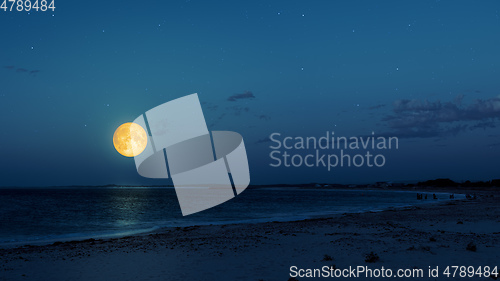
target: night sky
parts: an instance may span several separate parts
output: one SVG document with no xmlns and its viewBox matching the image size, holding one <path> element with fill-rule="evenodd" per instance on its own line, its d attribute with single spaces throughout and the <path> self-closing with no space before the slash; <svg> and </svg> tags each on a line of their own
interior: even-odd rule
<svg viewBox="0 0 500 281">
<path fill-rule="evenodd" d="M 459 180 L 488 180 L 500 177 L 500 53 L 500 1 L 165 1 L 56 1 L 56 11 L 36 12 L 0 11 L 0 113 L 2 128 L 0 132 L 0 186 L 92 185 L 105 184 L 171 184 L 171 180 L 153 180 L 141 178 L 136 172 L 133 158 L 122 157 L 113 147 L 112 136 L 117 127 L 158 105 L 192 93 L 198 93 L 209 130 L 227 130 L 239 132 L 244 138 L 250 166 L 251 184 L 327 182 L 336 183 L 365 183 L 377 181 L 414 181 L 441 178 Z M 384 151 L 386 163 L 385 167 L 339 168 L 328 171 L 323 167 L 271 168 L 269 134 L 277 132 L 285 136 L 321 136 L 333 131 L 339 136 L 399 136 L 399 150 Z"/>
</svg>

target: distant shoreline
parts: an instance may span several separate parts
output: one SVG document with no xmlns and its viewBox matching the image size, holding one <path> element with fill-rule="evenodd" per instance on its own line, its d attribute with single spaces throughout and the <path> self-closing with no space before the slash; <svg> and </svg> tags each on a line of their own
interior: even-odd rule
<svg viewBox="0 0 500 281">
<path fill-rule="evenodd" d="M 278 187 L 285 188 L 300 188 L 309 189 L 313 188 L 330 189 L 339 189 L 384 190 L 396 190 L 419 191 L 438 191 L 440 190 L 445 191 L 456 190 L 461 192 L 482 191 L 500 191 L 500 179 L 472 182 L 470 181 L 458 182 L 448 179 L 437 179 L 414 183 L 405 183 L 385 181 L 367 184 L 347 184 L 325 183 L 318 183 L 314 182 L 310 183 L 290 184 L 270 184 L 250 185 L 246 188 L 274 188 Z M 174 188 L 174 185 L 131 185 L 108 184 L 104 185 L 71 185 L 49 186 L 0 186 L 0 189 L 12 189 L 16 188 L 23 189 L 33 189 L 44 188 L 48 189 L 55 188 L 149 188 Z"/>
</svg>

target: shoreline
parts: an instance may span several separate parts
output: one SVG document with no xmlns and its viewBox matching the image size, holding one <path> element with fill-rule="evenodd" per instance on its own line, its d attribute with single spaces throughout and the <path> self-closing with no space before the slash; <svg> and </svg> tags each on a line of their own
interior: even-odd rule
<svg viewBox="0 0 500 281">
<path fill-rule="evenodd" d="M 110 231 L 97 234 L 91 233 L 70 233 L 53 237 L 40 239 L 6 242 L 0 243 L 0 249 L 11 249 L 35 246 L 47 246 L 53 244 L 80 242 L 88 240 L 96 240 L 119 239 L 126 237 L 148 235 L 156 232 L 167 231 L 171 229 L 218 225 L 242 225 L 249 224 L 251 225 L 274 222 L 297 222 L 318 219 L 323 219 L 341 215 L 380 212 L 391 210 L 396 210 L 431 204 L 444 204 L 447 202 L 457 200 L 465 200 L 465 198 L 445 199 L 440 199 L 436 201 L 431 198 L 427 199 L 423 199 L 415 204 L 411 204 L 398 206 L 389 206 L 378 209 L 368 208 L 358 211 L 325 213 L 301 215 L 301 216 L 296 215 L 281 219 L 274 218 L 266 219 L 255 219 L 239 221 L 222 221 L 207 223 L 199 223 L 187 224 L 180 226 L 158 226 L 142 229 L 134 229 L 119 231 Z M 433 192 L 425 190 L 411 190 L 389 189 L 357 189 L 335 188 L 308 188 L 296 187 L 293 189 L 301 189 L 327 191 L 325 190 L 337 191 L 382 192 L 403 192 L 416 193 L 420 192 L 430 194 L 434 193 L 443 195 L 458 194 L 462 194 L 462 192 L 451 193 L 450 190 L 437 190 Z M 277 189 L 283 189 L 283 187 L 277 187 Z"/>
<path fill-rule="evenodd" d="M 233 222 L 235 221 L 225 222 L 187 225 L 179 226 L 158 226 L 150 229 L 125 231 L 115 233 L 92 235 L 91 234 L 82 236 L 53 238 L 47 239 L 21 241 L 2 243 L 0 245 L 0 250 L 41 247 L 65 244 L 81 243 L 99 241 L 109 241 L 127 238 L 132 238 L 138 236 L 145 236 L 155 234 L 161 234 L 172 230 L 198 228 L 199 227 L 226 226 L 249 225 L 255 225 L 271 223 L 293 223 L 304 222 L 328 219 L 332 219 L 339 216 L 346 216 L 354 214 L 358 214 L 400 211 L 408 210 L 425 205 L 446 205 L 450 202 L 461 201 L 468 201 L 468 199 L 446 199 L 433 202 L 430 198 L 428 202 L 412 205 L 396 206 L 392 206 L 382 209 L 376 209 L 351 212 L 324 214 L 320 214 L 301 219 L 293 218 L 289 220 L 250 221 Z M 443 192 L 441 194 L 447 194 Z"/>
<path fill-rule="evenodd" d="M 374 212 L 340 214 L 326 218 L 318 218 L 287 222 L 271 222 L 252 224 L 210 225 L 164 229 L 155 233 L 109 239 L 92 239 L 76 242 L 68 242 L 42 246 L 29 246 L 0 250 L 3 262 L 0 267 L 7 280 L 105 280 L 121 278 L 131 280 L 288 280 L 291 266 L 302 268 L 315 268 L 334 265 L 338 268 L 360 265 L 373 267 L 400 268 L 420 268 L 425 269 L 429 266 L 464 265 L 469 266 L 491 266 L 500 259 L 500 196 L 496 193 L 480 193 L 477 200 L 462 200 L 458 199 L 440 204 L 424 204 L 412 207 Z M 377 257 L 374 262 L 367 262 L 367 255 L 372 252 Z M 444 278 L 448 280 L 462 280 L 450 278 Z"/>
</svg>

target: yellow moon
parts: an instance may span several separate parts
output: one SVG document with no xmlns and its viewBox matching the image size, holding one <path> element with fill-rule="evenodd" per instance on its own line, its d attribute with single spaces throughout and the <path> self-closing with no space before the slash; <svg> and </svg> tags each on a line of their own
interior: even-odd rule
<svg viewBox="0 0 500 281">
<path fill-rule="evenodd" d="M 121 125 L 117 128 L 113 136 L 113 143 L 115 148 L 118 152 L 124 156 L 129 157 L 133 157 L 138 155 L 142 153 L 146 147 L 147 143 L 147 134 L 145 130 L 139 125 L 135 123 L 128 122 Z"/>
</svg>

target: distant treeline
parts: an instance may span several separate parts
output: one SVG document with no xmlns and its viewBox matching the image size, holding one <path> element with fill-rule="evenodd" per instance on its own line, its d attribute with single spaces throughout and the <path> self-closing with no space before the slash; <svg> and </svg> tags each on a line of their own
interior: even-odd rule
<svg viewBox="0 0 500 281">
<path fill-rule="evenodd" d="M 249 188 L 281 187 L 308 188 L 326 188 L 335 189 L 358 188 L 419 188 L 417 187 L 425 188 L 429 187 L 444 188 L 463 188 L 482 189 L 486 188 L 489 190 L 492 188 L 500 187 L 500 179 L 495 179 L 488 181 L 480 181 L 472 182 L 468 180 L 463 182 L 456 182 L 447 178 L 439 178 L 441 179 L 430 180 L 419 182 L 415 184 L 411 183 L 387 182 L 378 182 L 370 184 L 343 184 L 321 183 L 280 184 L 249 185 Z M 142 187 L 146 188 L 150 187 L 157 188 L 162 188 L 166 187 L 173 188 L 173 185 L 130 185 L 108 184 L 106 185 L 84 185 L 62 186 L 26 187 L 16 186 L 0 186 L 0 188 L 79 188 L 93 188 L 97 187 L 112 188 L 127 188 L 134 187 L 132 188 Z"/>
<path fill-rule="evenodd" d="M 439 178 L 441 179 L 429 180 L 416 183 L 384 182 L 378 182 L 370 184 L 339 184 L 317 183 L 295 184 L 280 184 L 258 185 L 250 185 L 255 188 L 270 187 L 288 187 L 311 188 L 326 188 L 335 189 L 358 188 L 376 188 L 393 189 L 419 188 L 423 189 L 432 188 L 440 188 L 444 189 L 455 188 L 460 188 L 480 190 L 485 189 L 490 190 L 499 187 L 500 189 L 500 179 L 496 179 L 488 181 L 480 181 L 472 182 L 468 180 L 463 182 L 456 182 L 447 178 Z"/>
<path fill-rule="evenodd" d="M 423 182 L 419 182 L 415 185 L 418 186 L 422 186 L 445 187 L 500 187 L 500 179 L 496 179 L 489 181 L 482 181 L 472 182 L 468 180 L 464 182 L 459 183 L 454 181 L 450 179 L 444 178 L 446 179 L 442 179 L 428 180 Z M 416 186 L 414 185 L 408 184 L 407 186 Z"/>
</svg>

